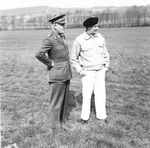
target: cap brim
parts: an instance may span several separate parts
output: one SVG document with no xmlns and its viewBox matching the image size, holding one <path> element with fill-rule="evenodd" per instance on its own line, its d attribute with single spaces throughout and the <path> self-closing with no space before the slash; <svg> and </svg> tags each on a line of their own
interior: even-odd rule
<svg viewBox="0 0 150 148">
<path fill-rule="evenodd" d="M 52 17 L 50 20 L 47 21 L 53 23 L 56 21 L 65 16 L 65 14 L 63 14 L 61 15 Z"/>
</svg>

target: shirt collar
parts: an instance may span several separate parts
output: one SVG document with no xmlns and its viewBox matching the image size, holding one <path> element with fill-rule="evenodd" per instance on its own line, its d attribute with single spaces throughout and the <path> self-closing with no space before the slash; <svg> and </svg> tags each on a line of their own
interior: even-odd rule
<svg viewBox="0 0 150 148">
<path fill-rule="evenodd" d="M 54 31 L 52 31 L 50 36 L 53 36 L 55 40 L 59 40 L 57 39 L 61 38 L 65 39 L 65 35 L 63 33 L 61 36 L 57 35 Z"/>
<path fill-rule="evenodd" d="M 89 35 L 85 32 L 87 31 L 84 31 L 84 38 L 87 40 L 91 38 L 93 37 Z M 94 37 L 98 37 L 98 33 L 96 33 L 92 36 Z"/>
<path fill-rule="evenodd" d="M 58 40 L 56 41 L 62 44 L 66 44 L 64 42 L 65 38 L 65 35 L 63 33 L 62 36 L 59 36 L 54 32 L 52 30 L 51 35 L 48 36 L 53 36 L 55 40 Z"/>
</svg>

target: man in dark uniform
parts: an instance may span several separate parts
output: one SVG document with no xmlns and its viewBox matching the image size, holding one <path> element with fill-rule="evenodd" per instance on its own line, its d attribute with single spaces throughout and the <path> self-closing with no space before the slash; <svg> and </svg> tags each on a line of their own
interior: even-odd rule
<svg viewBox="0 0 150 148">
<path fill-rule="evenodd" d="M 51 128 L 54 129 L 61 127 L 60 125 L 67 120 L 67 109 L 69 92 L 69 88 L 70 80 L 72 77 L 70 64 L 69 59 L 69 52 L 68 47 L 65 41 L 64 31 L 65 23 L 65 14 L 64 14 L 52 17 L 49 21 L 52 25 L 52 29 L 51 33 L 42 43 L 42 45 L 36 54 L 36 58 L 47 66 L 48 72 L 48 77 L 50 96 L 49 94 L 50 104 L 50 114 Z"/>
</svg>

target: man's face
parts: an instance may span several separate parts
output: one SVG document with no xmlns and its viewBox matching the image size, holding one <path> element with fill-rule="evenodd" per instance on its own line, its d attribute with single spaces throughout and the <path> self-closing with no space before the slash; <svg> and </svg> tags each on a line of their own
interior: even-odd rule
<svg viewBox="0 0 150 148">
<path fill-rule="evenodd" d="M 95 25 L 91 27 L 89 31 L 90 33 L 90 34 L 94 35 L 96 32 L 97 34 L 97 32 L 99 28 L 98 29 L 98 24 L 95 24 Z"/>
<path fill-rule="evenodd" d="M 65 24 L 60 24 L 56 23 L 55 26 L 55 30 L 56 30 L 58 34 L 64 34 L 65 32 Z"/>
</svg>

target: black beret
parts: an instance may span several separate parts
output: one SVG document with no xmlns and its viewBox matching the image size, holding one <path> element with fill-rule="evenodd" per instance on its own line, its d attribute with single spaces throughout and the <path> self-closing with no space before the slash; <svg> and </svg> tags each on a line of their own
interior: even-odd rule
<svg viewBox="0 0 150 148">
<path fill-rule="evenodd" d="M 98 19 L 99 21 L 98 17 L 91 17 L 87 19 L 83 22 L 83 27 L 84 25 L 87 29 L 87 27 L 91 27 L 98 23 Z"/>
<path fill-rule="evenodd" d="M 53 16 L 49 21 L 48 19 L 48 22 L 55 23 L 65 24 L 65 14 L 60 14 L 62 15 L 57 15 Z"/>
</svg>

